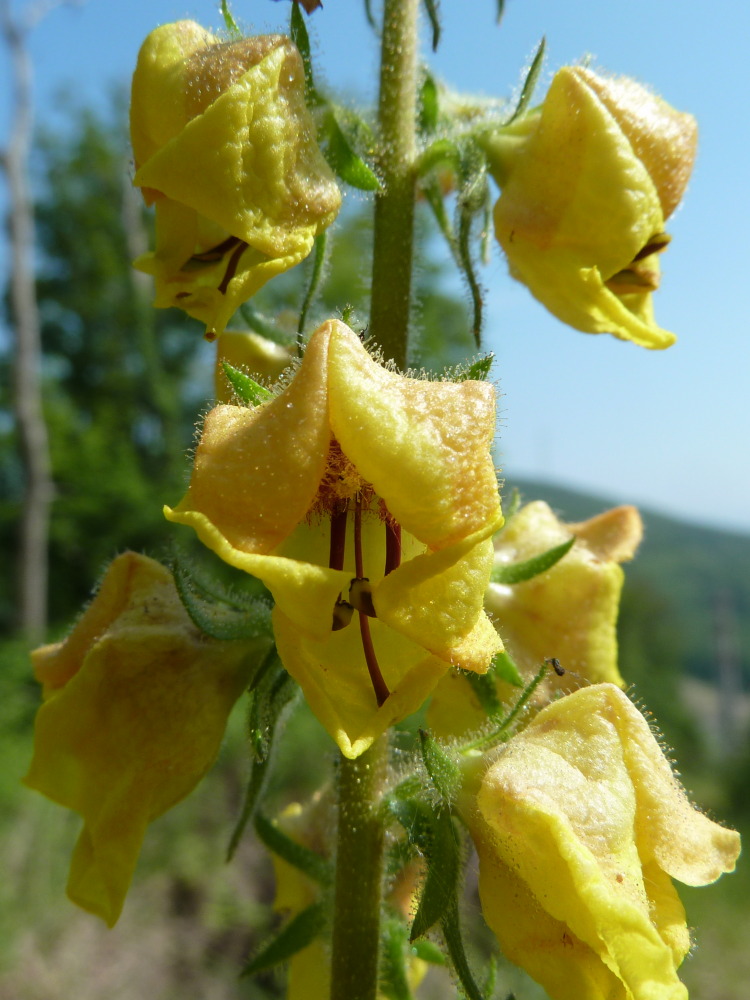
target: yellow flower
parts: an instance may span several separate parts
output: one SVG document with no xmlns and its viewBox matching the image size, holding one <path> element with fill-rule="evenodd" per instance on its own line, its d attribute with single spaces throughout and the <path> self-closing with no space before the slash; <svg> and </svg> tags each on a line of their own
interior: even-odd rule
<svg viewBox="0 0 750 1000">
<path fill-rule="evenodd" d="M 315 237 L 333 221 L 340 206 L 341 194 L 317 144 L 314 124 L 304 102 L 304 72 L 300 55 L 288 37 L 270 34 L 224 44 L 193 21 L 182 21 L 155 29 L 143 44 L 133 78 L 131 108 L 131 136 L 136 167 L 134 182 L 156 209 L 156 250 L 140 256 L 134 266 L 156 277 L 156 307 L 178 306 L 207 325 L 209 335 L 221 332 L 237 307 L 272 277 L 291 268 L 309 254 Z"/>
<path fill-rule="evenodd" d="M 34 756 L 25 783 L 54 801 L 81 814 L 84 822 L 71 862 L 67 894 L 74 902 L 113 926 L 120 914 L 148 823 L 189 794 L 215 760 L 230 710 L 248 682 L 248 644 L 216 642 L 205 638 L 191 622 L 181 605 L 170 573 L 157 562 L 135 553 L 124 553 L 112 562 L 97 594 L 66 641 L 37 649 L 32 655 L 36 676 L 43 685 L 44 701 L 36 719 Z"/>
<path fill-rule="evenodd" d="M 582 67 L 565 67 L 556 74 L 541 109 L 485 141 L 491 168 L 503 190 L 494 210 L 495 233 L 507 256 L 511 272 L 560 320 L 587 333 L 610 333 L 648 348 L 668 348 L 675 336 L 655 325 L 651 294 L 659 285 L 659 253 L 668 245 L 665 222 L 680 201 L 692 168 L 698 132 L 692 116 L 678 112 L 633 80 L 604 78 Z"/>
<path fill-rule="evenodd" d="M 617 618 L 624 573 L 618 564 L 632 558 L 643 534 L 639 512 L 632 505 L 614 508 L 584 522 L 572 524 L 561 523 L 546 503 L 537 500 L 521 508 L 494 539 L 496 568 L 526 561 L 575 537 L 575 543 L 568 553 L 551 568 L 527 581 L 512 585 L 490 583 L 484 601 L 506 648 L 526 680 L 531 679 L 545 659 L 555 656 L 566 671 L 562 679 L 551 673 L 545 684 L 546 693 L 553 687 L 567 690 L 588 683 L 609 682 L 623 686 L 617 663 Z M 486 723 L 486 716 L 465 678 L 451 673 L 440 682 L 430 707 L 429 723 L 438 735 L 460 737 Z M 509 684 L 498 684 L 498 694 L 503 700 L 513 694 Z"/>
<path fill-rule="evenodd" d="M 168 519 L 192 526 L 203 542 L 229 563 L 262 579 L 275 598 L 274 628 L 282 663 L 301 685 L 310 704 L 346 756 L 357 757 L 385 729 L 420 706 L 450 662 L 484 672 L 501 643 L 481 607 L 492 561 L 491 536 L 502 522 L 495 473 L 489 452 L 494 429 L 494 390 L 485 381 L 433 382 L 403 377 L 375 362 L 345 324 L 332 320 L 315 331 L 296 374 L 281 394 L 255 409 L 222 405 L 207 414 L 189 489 L 177 509 L 165 509 Z"/>
<path fill-rule="evenodd" d="M 507 957 L 541 983 L 553 1000 L 687 1000 L 687 992 L 675 973 L 690 946 L 684 911 L 670 877 L 692 886 L 708 884 L 733 869 L 740 849 L 739 835 L 710 821 L 691 805 L 642 715 L 616 686 L 605 684 L 581 689 L 544 708 L 528 727 L 477 772 L 478 793 L 463 805 L 480 857 L 479 887 L 483 913 Z"/>
</svg>

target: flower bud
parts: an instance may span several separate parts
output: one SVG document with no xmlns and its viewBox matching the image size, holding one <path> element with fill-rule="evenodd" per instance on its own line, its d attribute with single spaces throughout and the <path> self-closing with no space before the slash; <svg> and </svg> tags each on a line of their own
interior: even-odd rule
<svg viewBox="0 0 750 1000">
<path fill-rule="evenodd" d="M 606 332 L 649 348 L 665 348 L 675 340 L 674 335 L 655 325 L 650 294 L 660 286 L 659 255 L 670 241 L 664 230 L 665 221 L 680 201 L 692 168 L 697 132 L 693 117 L 676 111 L 633 80 L 603 78 L 583 67 L 565 67 L 556 74 L 542 107 L 500 133 L 483 139 L 491 171 L 503 190 L 494 210 L 495 233 L 507 256 L 510 270 L 557 318 L 586 333 Z"/>
<path fill-rule="evenodd" d="M 131 133 L 136 169 L 134 182 L 156 211 L 156 249 L 138 258 L 134 266 L 156 277 L 156 307 L 178 306 L 207 325 L 208 335 L 220 333 L 237 307 L 255 293 L 267 280 L 300 262 L 311 251 L 314 238 L 334 220 L 340 206 L 341 194 L 317 144 L 314 122 L 305 104 L 304 68 L 299 53 L 288 37 L 271 34 L 224 44 L 190 20 L 158 27 L 144 41 L 133 78 L 131 109 Z"/>
</svg>

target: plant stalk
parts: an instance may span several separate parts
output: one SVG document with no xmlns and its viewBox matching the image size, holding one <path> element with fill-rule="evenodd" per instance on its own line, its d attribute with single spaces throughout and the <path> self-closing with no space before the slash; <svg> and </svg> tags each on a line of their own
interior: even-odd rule
<svg viewBox="0 0 750 1000">
<path fill-rule="evenodd" d="M 381 901 L 383 844 L 384 831 L 379 806 L 386 770 L 388 739 L 384 735 L 355 761 L 340 756 L 338 776 L 338 824 L 332 953 L 331 1000 L 377 1000 Z"/>
<path fill-rule="evenodd" d="M 385 359 L 393 359 L 400 368 L 406 368 L 412 284 L 416 166 L 416 109 L 419 0 L 385 0 L 381 52 L 380 86 L 378 115 L 380 148 L 379 165 L 383 189 L 375 198 L 373 265 L 370 334 L 383 351 Z"/>
</svg>

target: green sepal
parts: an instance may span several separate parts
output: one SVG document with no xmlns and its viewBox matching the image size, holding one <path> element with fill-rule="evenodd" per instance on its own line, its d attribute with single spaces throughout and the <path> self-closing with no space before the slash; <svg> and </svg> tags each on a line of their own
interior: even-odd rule
<svg viewBox="0 0 750 1000">
<path fill-rule="evenodd" d="M 241 37 L 242 33 L 230 12 L 227 0 L 221 0 L 220 9 L 227 31 L 233 36 L 237 37 Z"/>
<path fill-rule="evenodd" d="M 467 681 L 485 713 L 491 719 L 499 717 L 502 712 L 502 704 L 497 693 L 494 673 L 490 670 L 484 674 L 477 674 L 471 671 L 466 671 L 462 674 Z"/>
<path fill-rule="evenodd" d="M 189 617 L 200 630 L 212 638 L 223 641 L 250 640 L 267 638 L 270 646 L 274 638 L 271 620 L 271 605 L 266 601 L 231 593 L 214 581 L 207 583 L 192 571 L 177 557 L 173 563 L 172 570 L 178 595 Z"/>
<path fill-rule="evenodd" d="M 501 21 L 504 14 L 505 6 L 505 0 L 496 0 L 496 22 L 498 25 Z"/>
<path fill-rule="evenodd" d="M 489 353 L 468 365 L 460 364 L 445 368 L 441 376 L 442 380 L 451 381 L 457 383 L 469 380 L 485 381 L 489 374 L 494 358 L 494 353 Z"/>
<path fill-rule="evenodd" d="M 381 184 L 374 172 L 354 150 L 341 128 L 333 112 L 329 117 L 327 128 L 328 141 L 324 149 L 325 158 L 333 170 L 344 182 L 357 189 L 365 191 L 377 191 L 381 190 Z"/>
<path fill-rule="evenodd" d="M 490 579 L 492 583 L 510 585 L 521 583 L 529 580 L 547 571 L 565 556 L 575 543 L 575 536 L 565 542 L 546 551 L 537 556 L 522 562 L 493 566 Z"/>
<path fill-rule="evenodd" d="M 411 951 L 414 956 L 430 964 L 444 966 L 446 963 L 446 959 L 440 947 L 427 938 L 422 938 L 411 943 Z"/>
<path fill-rule="evenodd" d="M 224 373 L 231 385 L 234 392 L 243 405 L 250 406 L 256 406 L 274 397 L 273 393 L 243 372 L 227 362 L 223 362 L 222 365 Z"/>
<path fill-rule="evenodd" d="M 297 2 L 293 2 L 290 21 L 290 38 L 300 53 L 303 62 L 305 81 L 305 97 L 308 105 L 315 105 L 321 103 L 314 83 L 309 36 L 303 15 Z"/>
<path fill-rule="evenodd" d="M 514 111 L 510 117 L 504 124 L 507 125 L 516 120 L 527 108 L 531 100 L 542 69 L 546 46 L 546 38 L 543 36 L 537 49 L 523 84 L 520 96 L 518 102 Z"/>
<path fill-rule="evenodd" d="M 243 977 L 256 974 L 288 960 L 323 933 L 325 921 L 325 911 L 322 903 L 314 903 L 296 915 L 285 925 L 277 936 L 271 941 L 245 966 L 240 974 Z"/>
<path fill-rule="evenodd" d="M 433 134 L 437 126 L 439 117 L 439 106 L 438 89 L 434 79 L 429 72 L 425 72 L 423 81 L 418 96 L 418 121 L 420 130 L 424 134 Z"/>
<path fill-rule="evenodd" d="M 467 959 L 462 937 L 458 904 L 454 896 L 453 904 L 444 916 L 441 925 L 451 963 L 463 990 L 468 1000 L 486 1000 L 485 995 L 476 983 Z"/>
<path fill-rule="evenodd" d="M 432 50 L 437 52 L 441 32 L 441 28 L 438 11 L 438 0 L 424 0 L 424 4 L 431 27 L 432 31 Z"/>
<path fill-rule="evenodd" d="M 525 686 L 514 706 L 492 731 L 462 746 L 462 753 L 467 753 L 477 750 L 487 750 L 509 739 L 511 727 L 522 714 L 535 691 L 546 675 L 551 664 L 545 661 L 537 673 Z"/>
<path fill-rule="evenodd" d="M 313 880 L 322 885 L 328 885 L 332 880 L 332 873 L 330 863 L 317 853 L 287 836 L 280 828 L 261 813 L 257 811 L 254 821 L 255 829 L 259 838 L 269 850 Z"/>
<path fill-rule="evenodd" d="M 318 290 L 324 274 L 327 254 L 327 230 L 315 237 L 314 244 L 312 271 L 309 284 L 301 307 L 298 325 L 298 337 L 303 335 L 308 312 Z"/>
<path fill-rule="evenodd" d="M 264 791 L 270 768 L 270 757 L 262 761 L 251 759 L 250 766 L 250 775 L 246 786 L 242 809 L 236 823 L 230 838 L 226 854 L 226 861 L 230 862 L 235 854 L 248 823 L 253 817 L 261 796 Z"/>
<path fill-rule="evenodd" d="M 372 9 L 372 0 L 364 0 L 365 13 L 366 19 L 371 28 L 376 31 L 379 30 L 373 14 Z"/>
<path fill-rule="evenodd" d="M 461 771 L 457 763 L 440 745 L 428 731 L 420 728 L 419 732 L 421 753 L 423 762 L 434 787 L 438 793 L 443 803 L 449 805 L 454 801 L 461 787 L 462 782 Z"/>
<path fill-rule="evenodd" d="M 504 681 L 516 687 L 524 687 L 525 682 L 516 664 L 507 651 L 503 650 L 493 658 L 490 670 L 493 675 L 496 679 Z"/>
<path fill-rule="evenodd" d="M 381 934 L 380 975 L 378 994 L 390 1000 L 414 1000 L 408 981 L 407 957 L 408 953 L 408 930 L 400 920 L 391 919 L 384 921 Z"/>
<path fill-rule="evenodd" d="M 461 165 L 459 175 L 459 186 L 456 209 L 458 222 L 457 227 L 458 231 L 457 244 L 459 265 L 468 284 L 472 302 L 473 320 L 473 334 L 478 347 L 481 342 L 481 334 L 483 323 L 483 291 L 476 276 L 472 247 L 472 235 L 474 218 L 486 210 L 490 195 L 487 179 L 487 165 L 483 154 L 471 143 L 466 142 L 462 148 Z"/>
</svg>

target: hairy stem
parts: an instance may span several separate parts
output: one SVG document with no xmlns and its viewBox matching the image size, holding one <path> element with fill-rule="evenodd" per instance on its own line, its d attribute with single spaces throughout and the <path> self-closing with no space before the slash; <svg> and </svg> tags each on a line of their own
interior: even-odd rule
<svg viewBox="0 0 750 1000">
<path fill-rule="evenodd" d="M 379 803 L 384 780 L 387 755 L 387 737 L 383 736 L 355 761 L 340 756 L 338 779 L 338 824 L 332 953 L 332 975 L 331 1000 L 377 1000 L 383 844 L 383 823 L 379 813 Z"/>
<path fill-rule="evenodd" d="M 379 105 L 380 171 L 384 189 L 375 197 L 374 244 L 370 333 L 388 360 L 392 358 L 401 369 L 406 366 L 412 278 L 414 223 L 416 141 L 416 97 L 418 40 L 417 33 L 418 0 L 385 0 L 382 38 Z"/>
</svg>

